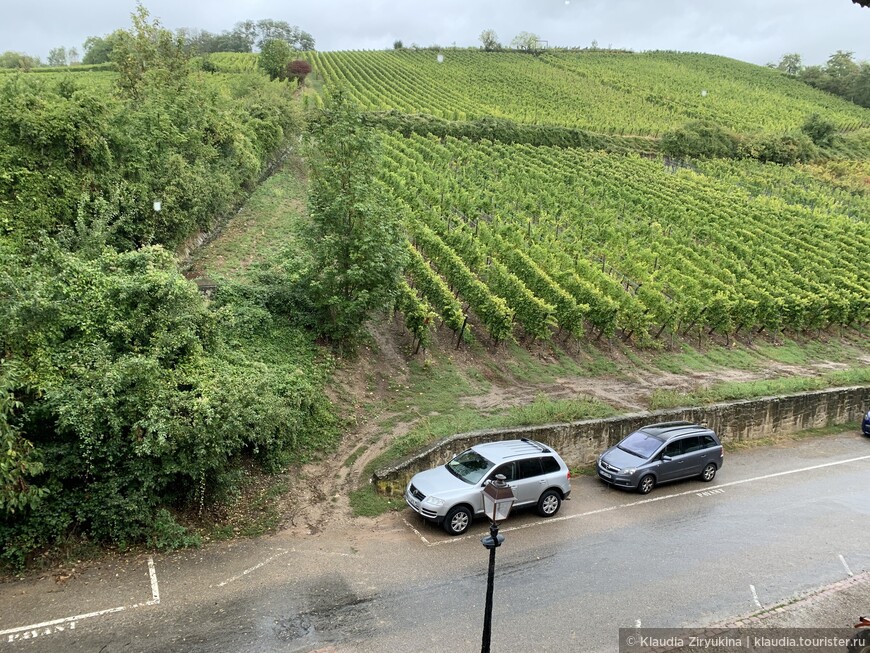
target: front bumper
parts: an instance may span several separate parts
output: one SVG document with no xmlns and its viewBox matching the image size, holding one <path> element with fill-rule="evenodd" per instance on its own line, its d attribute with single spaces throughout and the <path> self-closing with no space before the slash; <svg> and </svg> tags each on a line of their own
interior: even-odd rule
<svg viewBox="0 0 870 653">
<path fill-rule="evenodd" d="M 438 512 L 429 506 L 425 505 L 424 501 L 419 499 L 412 494 L 411 486 L 409 485 L 404 494 L 404 498 L 409 507 L 422 517 L 425 519 L 436 522 L 443 520 L 443 516 L 439 517 Z"/>
<path fill-rule="evenodd" d="M 600 462 L 597 465 L 597 472 L 600 479 L 609 484 L 620 487 L 629 488 L 634 488 L 638 484 L 634 474 L 625 474 L 604 468 Z"/>
</svg>

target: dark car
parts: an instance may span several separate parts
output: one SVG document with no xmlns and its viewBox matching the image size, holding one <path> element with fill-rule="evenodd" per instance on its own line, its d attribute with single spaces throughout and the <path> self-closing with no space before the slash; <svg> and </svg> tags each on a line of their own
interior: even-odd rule
<svg viewBox="0 0 870 653">
<path fill-rule="evenodd" d="M 870 410 L 864 416 L 862 422 L 862 431 L 863 435 L 870 437 Z"/>
<path fill-rule="evenodd" d="M 605 451 L 598 459 L 597 470 L 599 478 L 610 484 L 648 494 L 657 484 L 693 477 L 697 477 L 705 481 L 712 481 L 724 460 L 723 448 L 716 434 L 709 428 L 683 421 L 652 424 L 646 426 L 626 437 L 621 442 Z"/>
</svg>

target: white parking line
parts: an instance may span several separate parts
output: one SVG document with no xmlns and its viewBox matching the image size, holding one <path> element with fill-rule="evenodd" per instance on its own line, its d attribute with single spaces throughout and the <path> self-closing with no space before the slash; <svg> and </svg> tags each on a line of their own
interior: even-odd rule
<svg viewBox="0 0 870 653">
<path fill-rule="evenodd" d="M 847 563 L 844 556 L 840 553 L 839 558 L 846 571 L 848 576 L 850 577 L 854 576 L 854 575 Z"/>
<path fill-rule="evenodd" d="M 762 606 L 761 602 L 759 600 L 758 595 L 756 589 L 754 585 L 750 584 L 750 588 L 754 602 L 757 607 L 761 608 Z"/>
<path fill-rule="evenodd" d="M 657 496 L 580 513 L 558 517 L 554 517 L 517 526 L 499 529 L 501 533 L 521 530 L 545 524 L 551 524 L 613 511 L 690 495 L 698 494 L 698 490 L 689 490 L 682 492 Z M 858 457 L 779 472 L 719 484 L 715 486 L 716 490 L 749 483 L 841 465 L 870 459 L 870 455 Z M 474 538 L 479 538 L 481 534 L 474 534 L 456 537 L 429 543 L 406 519 L 405 522 L 423 542 L 428 547 L 455 543 Z"/>
<path fill-rule="evenodd" d="M 64 632 L 67 627 L 70 631 L 75 630 L 77 622 L 87 619 L 102 616 L 140 607 L 160 604 L 159 589 L 153 558 L 149 557 L 148 562 L 150 581 L 152 592 L 152 599 L 147 601 L 127 606 L 123 606 L 42 622 L 0 631 L 0 637 L 8 637 L 7 642 L 11 643 L 24 639 L 30 639 L 56 633 Z"/>
<path fill-rule="evenodd" d="M 279 552 L 263 561 L 222 582 L 217 584 L 216 587 L 223 587 L 244 577 L 254 571 L 268 564 L 278 558 L 289 553 L 289 550 L 281 549 Z M 209 587 L 215 587 L 213 584 Z"/>
</svg>

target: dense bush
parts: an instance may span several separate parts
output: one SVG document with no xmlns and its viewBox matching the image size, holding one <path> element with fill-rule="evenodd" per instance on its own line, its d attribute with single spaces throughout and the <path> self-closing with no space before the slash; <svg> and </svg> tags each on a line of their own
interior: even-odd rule
<svg viewBox="0 0 870 653">
<path fill-rule="evenodd" d="M 2 477 L 4 503 L 0 518 L 0 541 L 4 542 L 2 561 L 20 565 L 31 550 L 51 543 L 72 529 L 96 541 L 123 545 L 148 539 L 161 543 L 180 537 L 162 508 L 198 505 L 213 498 L 232 460 L 243 453 L 257 458 L 268 469 L 279 469 L 327 444 L 336 431 L 322 387 L 327 370 L 309 355 L 299 358 L 307 336 L 276 323 L 256 295 L 244 297 L 230 291 L 209 306 L 179 273 L 173 256 L 158 246 L 122 253 L 101 246 L 99 234 L 71 241 L 75 253 L 48 239 L 40 243 L 39 253 L 27 258 L 5 249 L 0 280 L 0 345 L 7 365 L 15 365 L 18 372 L 4 383 L 17 405 L 6 406 L 2 422 L 17 440 L 16 449 L 30 465 L 18 479 Z M 22 502 L 16 488 L 33 488 Z"/>
<path fill-rule="evenodd" d="M 91 78 L 69 75 L 58 81 L 21 74 L 0 76 L 0 224 L 0 234 L 13 235 L 19 244 L 31 242 L 42 231 L 53 233 L 74 223 L 80 215 L 105 217 L 115 245 L 124 248 L 160 243 L 174 248 L 194 232 L 207 229 L 249 191 L 283 144 L 301 131 L 301 115 L 286 84 L 273 83 L 257 72 L 238 74 L 227 82 L 178 64 L 159 69 L 162 54 L 158 51 L 148 54 L 156 67 L 139 74 L 132 70 L 118 77 L 124 84 L 109 94 Z M 128 38 L 125 52 L 136 50 L 137 39 Z M 162 202 L 159 213 L 152 208 L 155 200 Z M 171 72 L 172 85 L 165 81 Z"/>
<path fill-rule="evenodd" d="M 736 155 L 740 138 L 720 125 L 707 121 L 693 121 L 679 128 L 666 132 L 661 139 L 661 149 L 663 153 L 671 157 L 680 159 L 692 157 L 713 158 L 731 158 Z"/>
<path fill-rule="evenodd" d="M 741 144 L 739 150 L 740 155 L 746 158 L 752 158 L 764 162 L 777 163 L 783 165 L 789 165 L 800 162 L 806 162 L 814 159 L 817 154 L 817 150 L 810 137 L 803 133 L 796 133 L 792 134 L 774 135 L 768 134 L 746 138 Z"/>
</svg>

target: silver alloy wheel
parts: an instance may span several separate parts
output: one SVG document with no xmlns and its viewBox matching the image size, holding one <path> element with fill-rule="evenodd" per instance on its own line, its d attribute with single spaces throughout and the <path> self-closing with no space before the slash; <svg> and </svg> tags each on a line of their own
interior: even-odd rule
<svg viewBox="0 0 870 653">
<path fill-rule="evenodd" d="M 716 474 L 716 467 L 713 463 L 709 463 L 704 469 L 702 473 L 702 480 L 706 482 L 712 481 Z"/>
<path fill-rule="evenodd" d="M 558 496 L 553 493 L 550 493 L 545 496 L 541 506 L 541 511 L 546 515 L 552 515 L 558 510 L 560 503 Z"/>
<path fill-rule="evenodd" d="M 463 510 L 458 510 L 453 516 L 450 522 L 450 527 L 453 532 L 458 534 L 463 532 L 468 528 L 469 522 L 469 516 L 467 512 Z"/>
<path fill-rule="evenodd" d="M 655 479 L 650 475 L 646 475 L 640 482 L 638 489 L 640 493 L 644 494 L 648 494 L 653 488 L 655 484 Z"/>
</svg>

